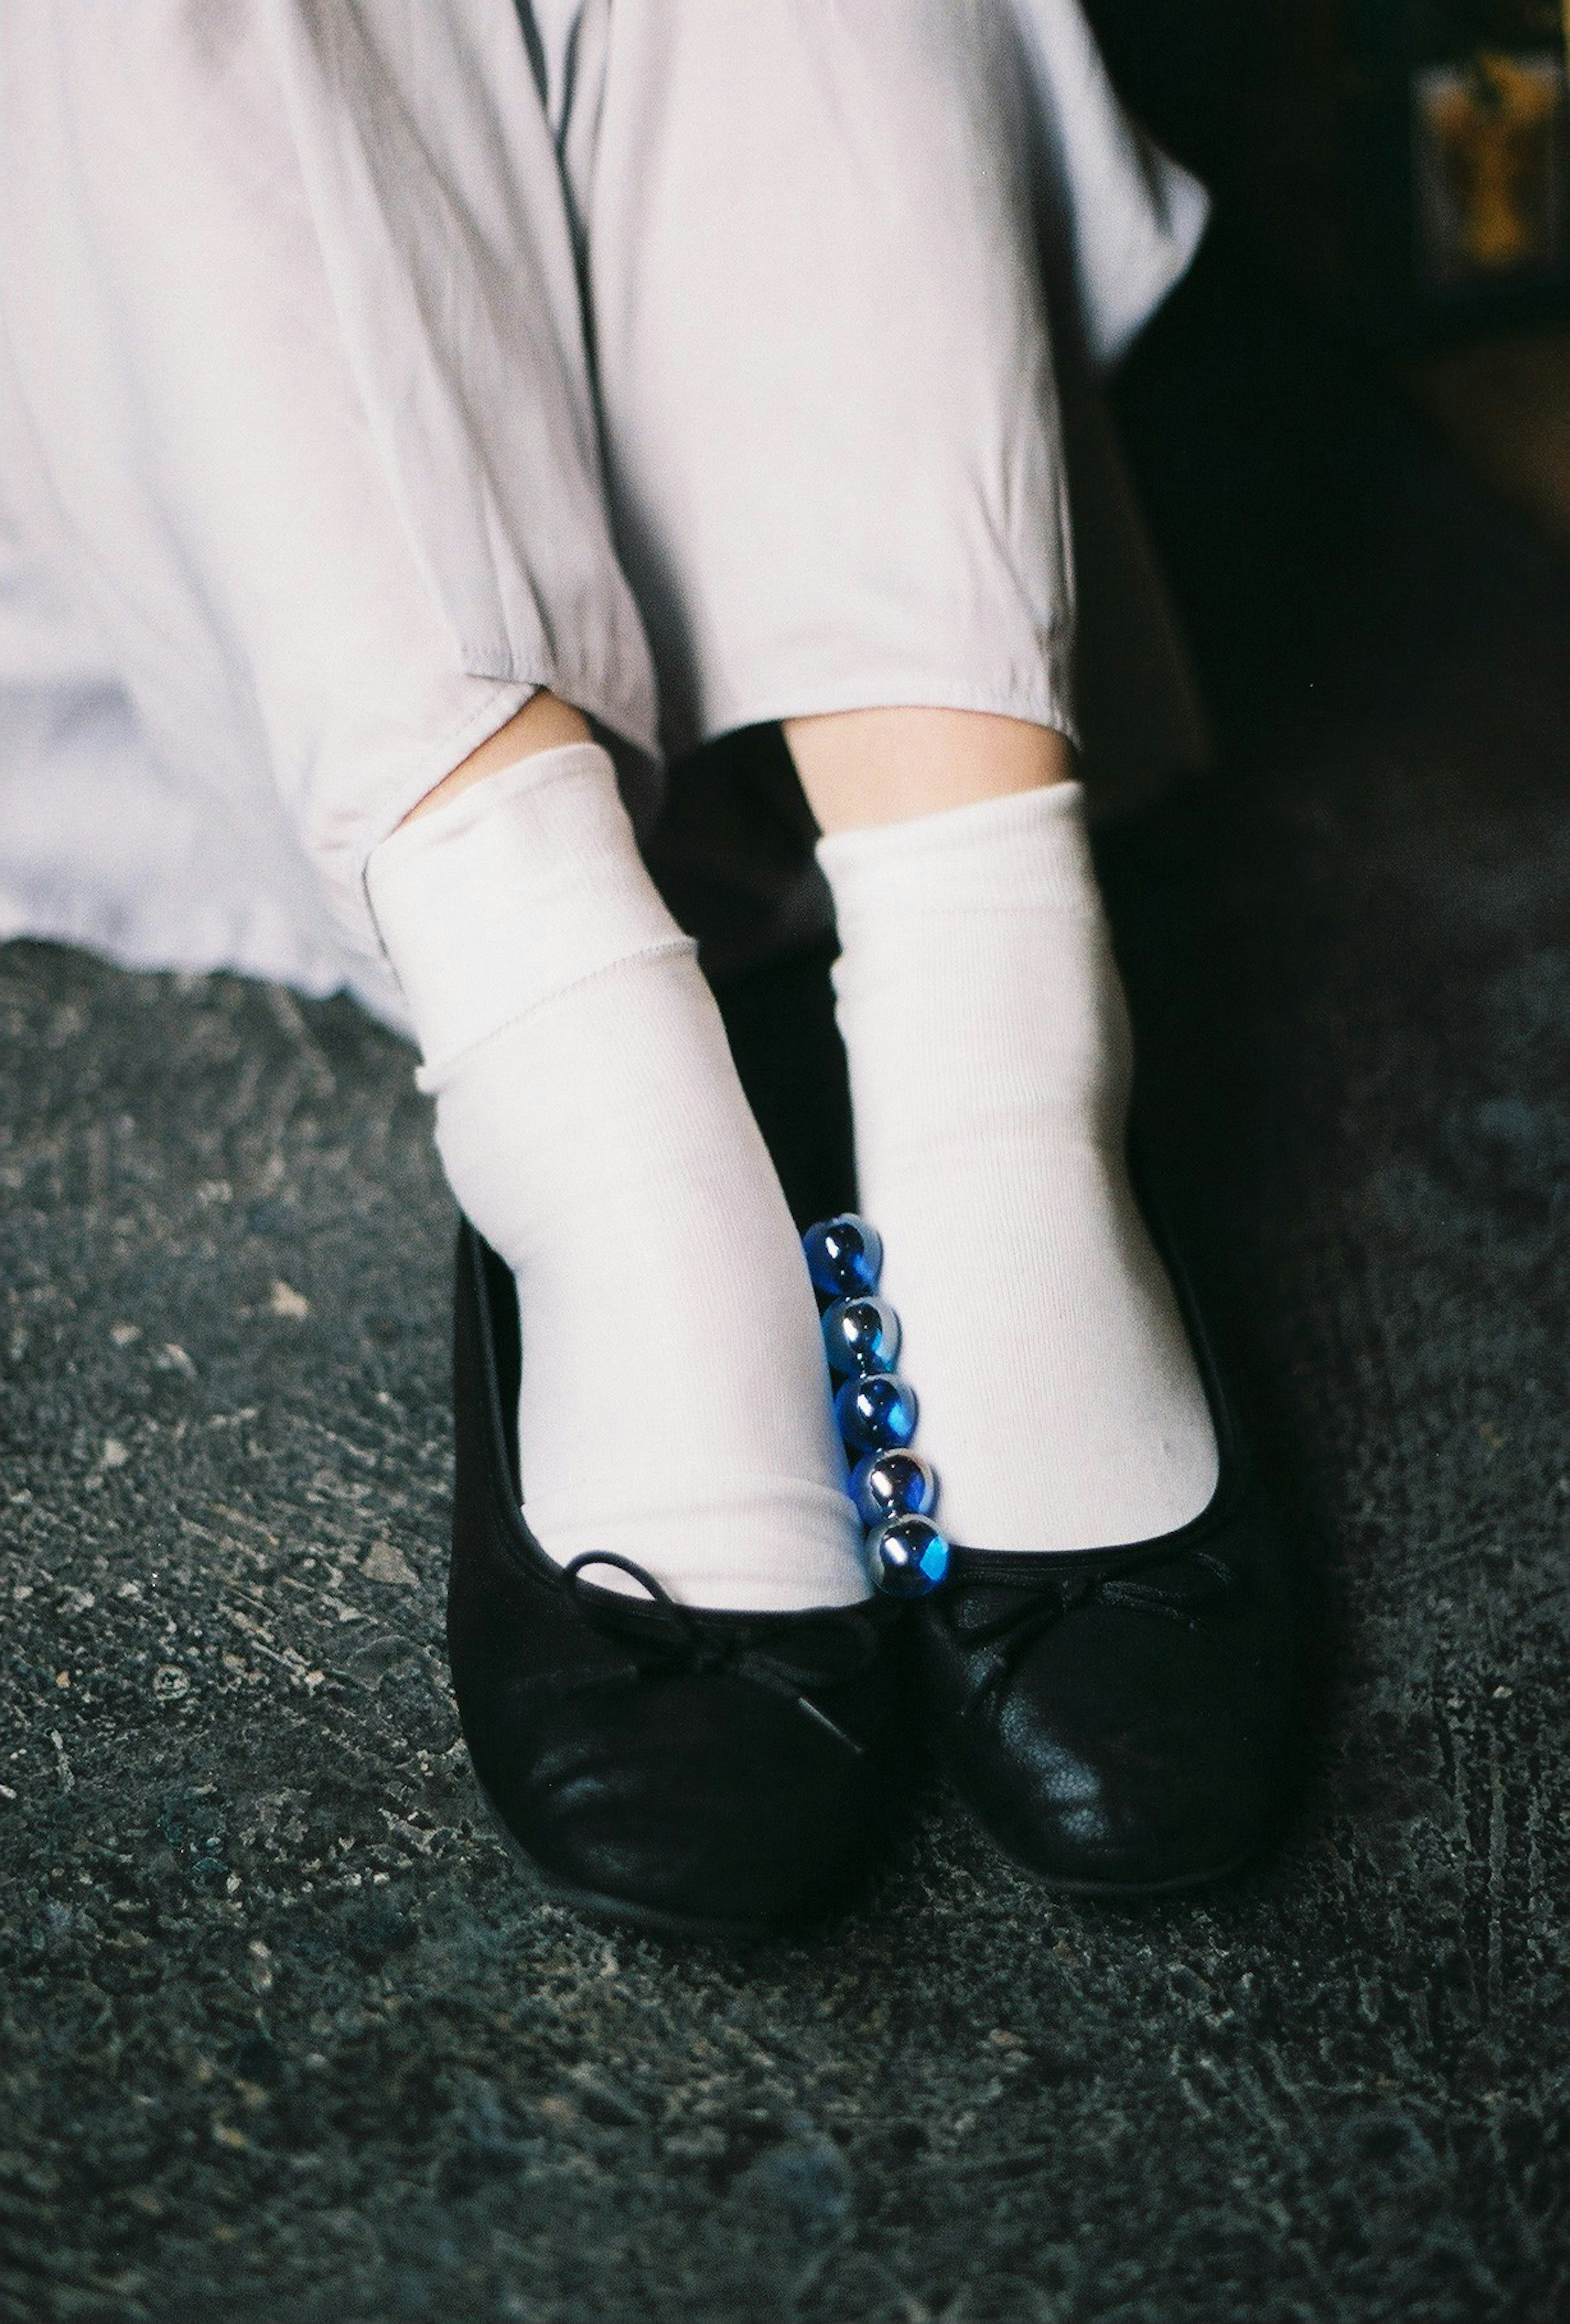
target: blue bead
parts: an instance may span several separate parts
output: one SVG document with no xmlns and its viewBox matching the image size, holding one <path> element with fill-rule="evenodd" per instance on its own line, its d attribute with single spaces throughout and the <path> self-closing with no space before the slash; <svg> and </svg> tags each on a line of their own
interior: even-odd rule
<svg viewBox="0 0 1570 2324">
<path fill-rule="evenodd" d="M 882 1261 L 882 1240 L 873 1224 L 853 1213 L 845 1213 L 810 1227 L 802 1242 L 812 1283 L 819 1292 L 836 1298 L 875 1291 Z"/>
<path fill-rule="evenodd" d="M 928 1516 L 936 1504 L 937 1486 L 935 1473 L 926 1460 L 910 1450 L 893 1449 L 866 1453 L 856 1464 L 850 1480 L 851 1491 L 863 1523 L 870 1527 L 897 1516 Z"/>
<path fill-rule="evenodd" d="M 835 1407 L 841 1435 L 858 1453 L 906 1446 L 915 1432 L 918 1415 L 917 1397 L 909 1383 L 894 1374 L 880 1373 L 848 1379 L 837 1393 Z"/>
<path fill-rule="evenodd" d="M 897 1315 L 886 1301 L 869 1294 L 839 1301 L 827 1311 L 821 1322 L 828 1363 L 835 1372 L 859 1375 L 891 1370 L 900 1351 L 900 1328 Z"/>
<path fill-rule="evenodd" d="M 923 1597 L 937 1588 L 946 1578 L 950 1562 L 950 1546 L 934 1525 L 924 1516 L 908 1515 L 891 1519 L 877 1527 L 868 1539 L 867 1553 L 873 1585 L 888 1594 L 906 1599 Z"/>
</svg>

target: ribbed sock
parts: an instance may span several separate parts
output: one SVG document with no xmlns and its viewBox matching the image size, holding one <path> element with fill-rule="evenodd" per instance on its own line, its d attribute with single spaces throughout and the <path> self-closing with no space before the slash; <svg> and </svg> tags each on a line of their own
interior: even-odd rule
<svg viewBox="0 0 1570 2324">
<path fill-rule="evenodd" d="M 522 1331 L 519 1451 L 526 1517 L 544 1552 L 560 1563 L 591 1549 L 631 1557 L 683 1601 L 709 1608 L 790 1611 L 849 1603 L 867 1594 L 857 1526 L 847 1495 L 813 1300 L 788 1206 L 734 1069 L 717 1009 L 685 938 L 648 878 L 604 750 L 577 743 L 532 756 L 404 825 L 372 854 L 367 891 L 425 1054 L 420 1085 L 436 1093 L 438 1148 L 460 1207 L 516 1274 Z M 597 1567 L 586 1578 L 615 1588 L 616 1570 Z"/>
<path fill-rule="evenodd" d="M 939 1523 L 955 1542 L 1016 1552 L 1100 1546 L 1145 1539 L 1194 1517 L 1214 1493 L 1218 1457 L 1205 1397 L 1170 1285 L 1134 1203 L 1123 1157 L 1131 1056 L 1128 1018 L 1088 851 L 1080 785 L 1066 784 L 822 840 L 817 854 L 835 897 L 843 954 L 835 973 L 839 1022 L 849 1057 L 860 1207 L 884 1236 L 883 1288 L 904 1325 L 900 1367 L 920 1398 L 919 1444 L 940 1477 Z"/>
</svg>

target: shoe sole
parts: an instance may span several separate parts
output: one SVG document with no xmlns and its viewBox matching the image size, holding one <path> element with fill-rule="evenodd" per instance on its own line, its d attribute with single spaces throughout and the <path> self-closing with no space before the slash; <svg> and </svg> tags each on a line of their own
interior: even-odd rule
<svg viewBox="0 0 1570 2324">
<path fill-rule="evenodd" d="M 1218 1885 L 1241 1871 L 1253 1860 L 1259 1850 L 1251 1848 L 1215 1867 L 1153 1882 L 1126 1882 L 1086 1879 L 1045 1873 L 1019 1858 L 1011 1856 L 1009 1860 L 1029 1873 L 1048 1888 L 1058 1893 L 1107 1900 L 1151 1898 L 1191 1892 Z"/>
<path fill-rule="evenodd" d="M 781 1935 L 787 1924 L 682 1914 L 585 1888 L 547 1870 L 527 1852 L 507 1824 L 494 1799 L 476 1776 L 476 1788 L 488 1816 L 510 1857 L 534 1889 L 550 1901 L 562 1904 L 595 1924 L 631 1930 L 635 1933 L 739 1944 L 756 1944 Z"/>
<path fill-rule="evenodd" d="M 476 1775 L 476 1788 L 488 1818 L 509 1857 L 536 1893 L 596 1925 L 630 1930 L 635 1933 L 754 1946 L 788 1934 L 790 1923 L 740 1921 L 680 1914 L 583 1887 L 548 1871 L 524 1849 L 507 1824 L 494 1799 Z M 1109 1902 L 1145 1900 L 1188 1893 L 1218 1885 L 1244 1869 L 1260 1853 L 1262 1843 L 1252 1845 L 1219 1865 L 1154 1882 L 1101 1880 L 1049 1873 L 1002 1845 L 977 1823 L 989 1845 L 1017 1868 L 1053 1893 Z"/>
<path fill-rule="evenodd" d="M 1122 1881 L 1072 1876 L 1046 1871 L 997 1840 L 967 1805 L 967 1813 L 990 1847 L 1017 1868 L 1053 1893 L 1106 1901 L 1135 1901 L 1178 1895 L 1216 1886 L 1242 1871 L 1257 1858 L 1265 1845 L 1264 1840 L 1253 1842 L 1230 1858 L 1214 1866 L 1154 1881 Z"/>
</svg>

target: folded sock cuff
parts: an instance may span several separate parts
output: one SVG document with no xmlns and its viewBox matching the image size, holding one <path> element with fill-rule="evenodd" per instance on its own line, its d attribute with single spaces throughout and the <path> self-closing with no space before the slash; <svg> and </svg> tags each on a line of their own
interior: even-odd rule
<svg viewBox="0 0 1570 2324">
<path fill-rule="evenodd" d="M 1085 824 L 1084 786 L 1070 779 L 905 820 L 845 831 L 819 839 L 816 852 L 842 921 L 864 912 L 933 904 L 952 911 L 1037 908 L 1099 913 L 1100 906 Z"/>
<path fill-rule="evenodd" d="M 643 864 L 608 753 L 588 742 L 537 753 L 466 788 L 457 798 L 403 824 L 372 853 L 366 871 L 367 892 L 383 941 L 403 991 L 425 1060 L 423 1085 L 437 1086 L 457 1058 L 522 1014 L 576 983 L 640 954 L 681 949 L 688 943 L 661 899 Z"/>
</svg>

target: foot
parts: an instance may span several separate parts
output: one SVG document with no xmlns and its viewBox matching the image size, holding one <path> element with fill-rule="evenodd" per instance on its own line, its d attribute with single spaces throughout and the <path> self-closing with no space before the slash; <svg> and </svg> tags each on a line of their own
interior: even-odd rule
<svg viewBox="0 0 1570 2324">
<path fill-rule="evenodd" d="M 867 1873 L 899 1798 L 907 1758 L 902 1669 L 891 1605 L 881 1600 L 800 1613 L 709 1611 L 677 1604 L 652 1577 L 588 1556 L 575 1569 L 547 1557 L 521 1512 L 513 1393 L 520 1355 L 515 1286 L 511 1273 L 466 1227 L 458 1249 L 456 1344 L 457 1486 L 448 1627 L 454 1684 L 466 1739 L 483 1794 L 514 1854 L 533 1879 L 587 1915 L 674 1934 L 743 1939 L 771 1935 L 822 1914 Z M 633 1595 L 605 1586 L 632 1581 Z"/>
<path fill-rule="evenodd" d="M 1131 1058 L 1128 1024 L 1086 845 L 1078 786 L 1067 783 L 822 842 L 844 945 L 835 981 L 850 1066 L 861 1208 L 884 1242 L 882 1289 L 903 1326 L 900 1367 L 919 1398 L 919 1445 L 939 1479 L 935 1519 L 951 1547 L 944 1583 L 921 1603 L 918 1625 L 928 1729 L 960 1790 L 1008 1852 L 1060 1886 L 1128 1893 L 1183 1886 L 1220 1876 L 1260 1842 L 1279 1796 L 1291 1722 L 1292 1629 L 1279 1542 L 1224 1401 L 1133 1194 L 1124 1149 Z"/>
<path fill-rule="evenodd" d="M 455 1688 L 476 1774 L 512 1843 L 540 1877 L 588 1910 L 691 1933 L 762 1933 L 815 1911 L 865 1857 L 895 1790 L 896 1689 L 884 1609 L 872 1608 L 807 1269 L 781 1190 L 739 1085 L 712 994 L 642 864 L 605 752 L 582 742 L 542 752 L 403 826 L 372 856 L 368 892 L 421 1041 L 443 1162 L 466 1218 L 455 1377 L 458 1464 L 448 1627 Z"/>
</svg>

